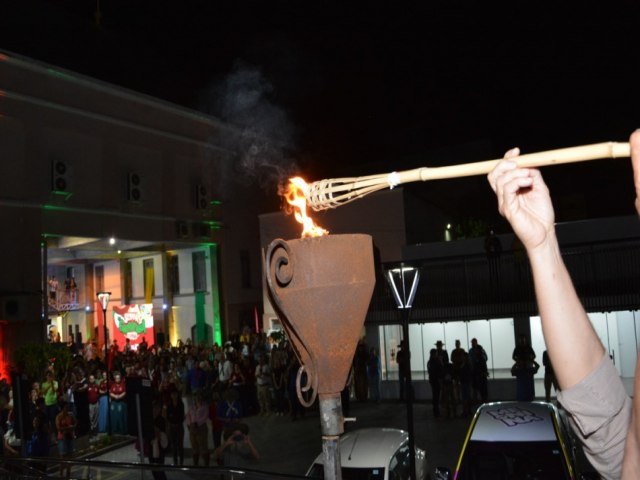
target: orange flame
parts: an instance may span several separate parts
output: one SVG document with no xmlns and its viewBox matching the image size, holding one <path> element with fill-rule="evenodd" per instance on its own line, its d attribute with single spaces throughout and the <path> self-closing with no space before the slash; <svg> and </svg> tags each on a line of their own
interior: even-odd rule
<svg viewBox="0 0 640 480">
<path fill-rule="evenodd" d="M 313 220 L 307 213 L 307 209 L 306 194 L 308 190 L 308 184 L 300 177 L 289 178 L 289 183 L 283 195 L 288 204 L 293 207 L 294 216 L 297 221 L 303 225 L 302 238 L 309 237 L 313 237 L 325 235 L 329 233 L 328 231 L 315 224 Z"/>
</svg>

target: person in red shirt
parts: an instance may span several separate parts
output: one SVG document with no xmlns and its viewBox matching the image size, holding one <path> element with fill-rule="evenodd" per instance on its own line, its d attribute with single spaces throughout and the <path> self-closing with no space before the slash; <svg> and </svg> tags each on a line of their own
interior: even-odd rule
<svg viewBox="0 0 640 480">
<path fill-rule="evenodd" d="M 112 433 L 117 434 L 128 434 L 127 417 L 127 406 L 125 401 L 126 393 L 126 387 L 121 375 L 120 372 L 114 372 L 114 380 L 110 385 L 109 393 L 111 402 L 111 411 Z"/>
</svg>

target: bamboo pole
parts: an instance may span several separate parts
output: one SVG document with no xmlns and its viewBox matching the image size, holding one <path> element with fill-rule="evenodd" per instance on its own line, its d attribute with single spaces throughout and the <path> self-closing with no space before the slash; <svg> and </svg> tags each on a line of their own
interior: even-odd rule
<svg viewBox="0 0 640 480">
<path fill-rule="evenodd" d="M 318 211 L 333 208 L 352 201 L 379 190 L 393 188 L 398 185 L 411 182 L 435 180 L 488 174 L 502 159 L 495 159 L 486 161 L 439 167 L 424 167 L 404 171 L 360 177 L 350 177 L 321 180 L 310 184 L 305 194 L 309 206 L 314 210 Z M 572 147 L 527 154 L 512 158 L 520 167 L 532 168 L 609 158 L 630 157 L 629 143 L 623 142 L 604 142 L 595 144 Z"/>
</svg>

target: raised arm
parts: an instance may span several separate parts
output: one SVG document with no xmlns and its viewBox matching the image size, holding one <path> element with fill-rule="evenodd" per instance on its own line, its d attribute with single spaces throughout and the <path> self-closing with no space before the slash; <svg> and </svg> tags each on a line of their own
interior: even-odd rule
<svg viewBox="0 0 640 480">
<path fill-rule="evenodd" d="M 625 445 L 622 475 L 623 480 L 636 478 L 640 469 L 640 357 L 638 357 L 635 373 L 635 380 L 632 413 L 632 419 L 627 436 Z M 631 156 L 636 194 L 635 207 L 640 216 L 640 130 L 636 130 L 630 137 Z"/>
<path fill-rule="evenodd" d="M 529 256 L 545 341 L 560 387 L 565 390 L 581 381 L 598 366 L 604 354 L 604 348 L 595 332 L 577 295 L 561 256 L 554 225 L 554 212 L 547 186 L 538 170 L 518 167 L 514 161 L 508 160 L 519 156 L 519 149 L 508 151 L 504 158 L 488 176 L 489 182 L 497 196 L 500 213 L 509 221 L 515 233 L 521 240 Z"/>
</svg>

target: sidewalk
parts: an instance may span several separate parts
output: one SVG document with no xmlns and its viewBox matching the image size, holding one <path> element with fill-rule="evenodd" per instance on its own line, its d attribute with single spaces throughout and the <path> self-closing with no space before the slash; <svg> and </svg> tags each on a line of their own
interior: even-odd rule
<svg viewBox="0 0 640 480">
<path fill-rule="evenodd" d="M 243 420 L 250 428 L 250 436 L 260 455 L 260 459 L 249 468 L 263 471 L 297 475 L 304 475 L 311 464 L 322 449 L 319 415 L 317 409 L 313 409 L 304 417 L 293 422 L 289 416 L 248 417 Z M 454 467 L 471 418 L 441 419 L 432 418 L 431 403 L 415 403 L 414 408 L 414 426 L 416 445 L 426 451 L 430 472 L 437 466 Z M 378 403 L 352 401 L 350 415 L 356 418 L 356 422 L 346 424 L 346 430 L 370 427 L 388 427 L 406 430 L 406 405 L 397 401 L 390 401 Z M 108 452 L 96 452 L 90 457 L 96 460 L 137 463 L 140 459 L 134 447 L 134 438 L 128 444 Z M 192 465 L 190 452 L 185 450 L 185 465 Z M 165 464 L 172 464 L 171 456 L 169 452 L 165 459 Z M 212 449 L 211 435 L 209 447 Z"/>
</svg>

